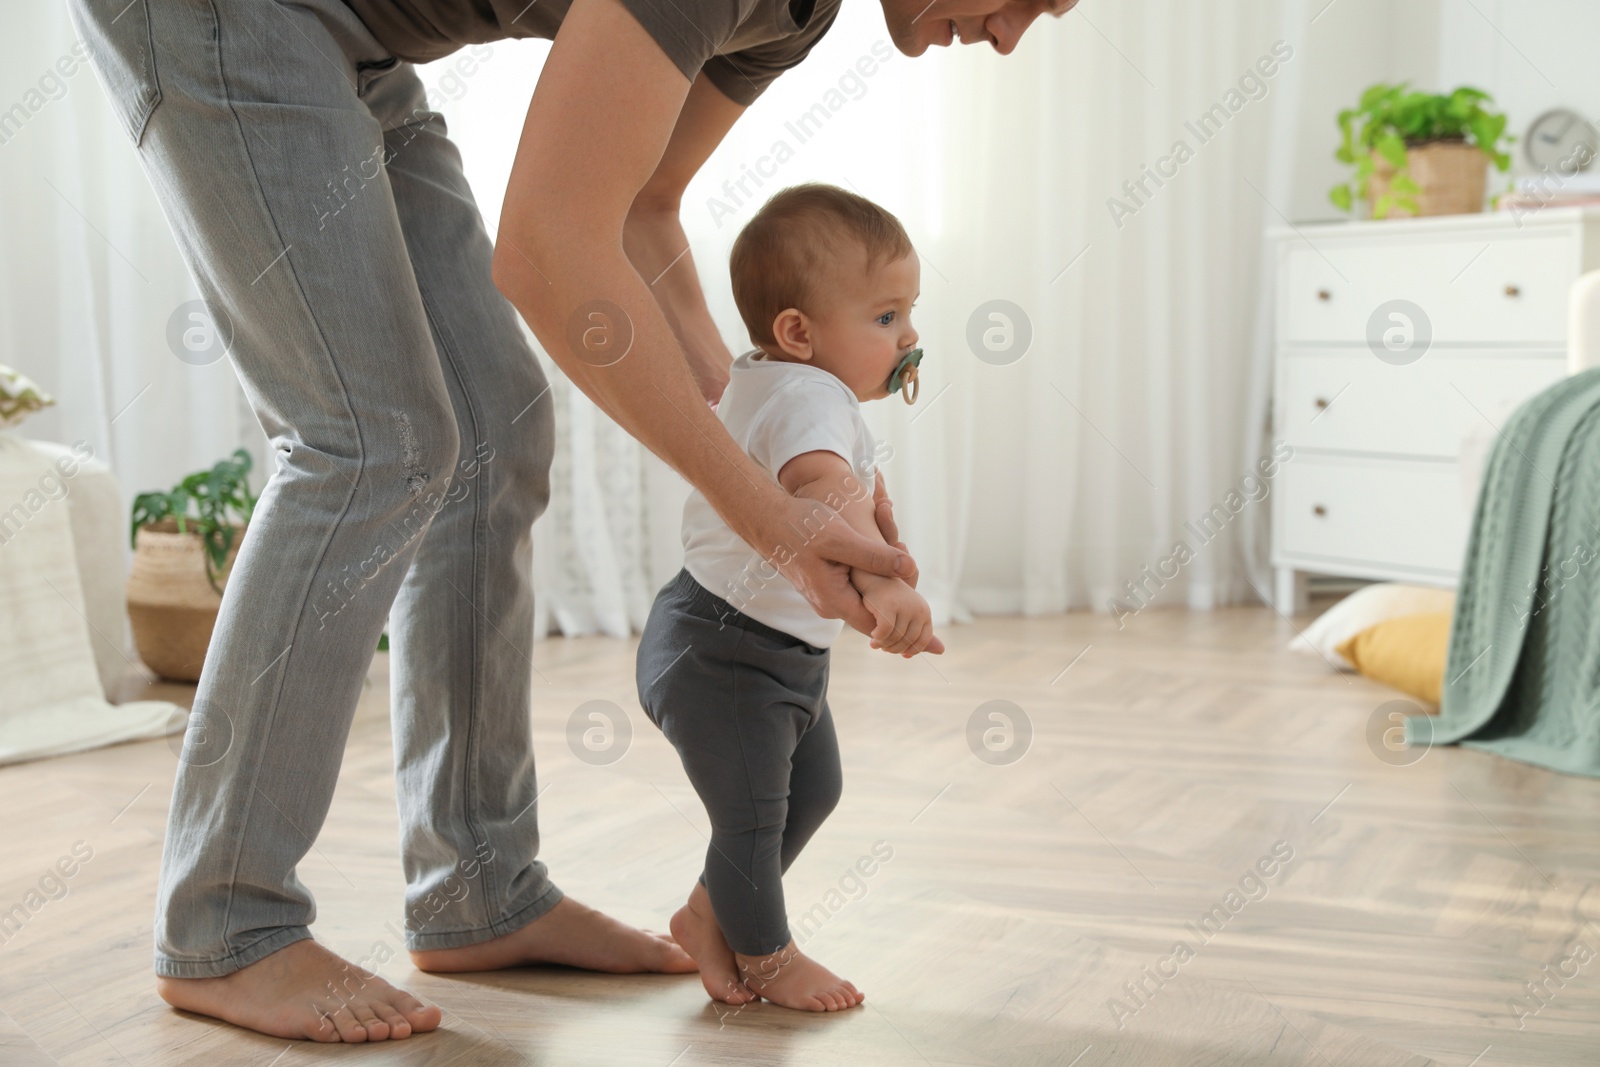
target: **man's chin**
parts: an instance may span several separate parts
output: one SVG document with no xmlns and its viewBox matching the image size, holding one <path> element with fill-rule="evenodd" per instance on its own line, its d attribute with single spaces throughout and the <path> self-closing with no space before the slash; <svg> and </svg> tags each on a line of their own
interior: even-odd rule
<svg viewBox="0 0 1600 1067">
<path fill-rule="evenodd" d="M 924 54 L 931 44 L 918 33 L 918 27 L 914 24 L 899 30 L 891 24 L 887 26 L 893 45 L 902 55 L 913 58 Z"/>
</svg>

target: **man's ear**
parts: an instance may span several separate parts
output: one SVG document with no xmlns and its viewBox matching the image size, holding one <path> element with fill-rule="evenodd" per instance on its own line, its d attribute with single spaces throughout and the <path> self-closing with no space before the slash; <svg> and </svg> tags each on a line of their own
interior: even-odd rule
<svg viewBox="0 0 1600 1067">
<path fill-rule="evenodd" d="M 791 307 L 783 310 L 775 318 L 773 324 L 773 333 L 777 347 L 788 357 L 803 361 L 809 361 L 813 355 L 811 332 L 809 322 L 803 312 Z"/>
</svg>

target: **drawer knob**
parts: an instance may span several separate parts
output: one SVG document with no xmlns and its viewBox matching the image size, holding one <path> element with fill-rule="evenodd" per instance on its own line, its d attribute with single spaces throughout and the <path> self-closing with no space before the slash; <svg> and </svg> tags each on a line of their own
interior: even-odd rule
<svg viewBox="0 0 1600 1067">
<path fill-rule="evenodd" d="M 1327 302 L 1331 300 L 1331 292 L 1326 289 L 1319 289 L 1317 292 L 1317 297 L 1319 301 Z"/>
<path fill-rule="evenodd" d="M 1314 406 L 1319 410 L 1325 410 L 1329 405 L 1329 400 L 1323 397 L 1317 397 L 1314 401 Z"/>
<path fill-rule="evenodd" d="M 1520 288 L 1514 284 L 1507 284 L 1504 290 L 1505 296 L 1509 298 L 1516 298 L 1520 296 Z"/>
<path fill-rule="evenodd" d="M 1323 505 L 1317 504 L 1312 507 L 1313 514 L 1319 517 L 1323 517 L 1327 515 L 1327 508 Z"/>
</svg>

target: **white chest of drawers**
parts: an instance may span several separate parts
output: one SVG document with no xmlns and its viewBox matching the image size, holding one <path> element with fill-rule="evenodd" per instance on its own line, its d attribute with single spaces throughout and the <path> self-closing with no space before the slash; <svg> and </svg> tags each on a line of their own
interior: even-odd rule
<svg viewBox="0 0 1600 1067">
<path fill-rule="evenodd" d="M 1568 289 L 1582 272 L 1600 267 L 1600 212 L 1576 208 L 1548 208 L 1516 217 L 1506 213 L 1281 227 L 1269 231 L 1276 274 L 1274 436 L 1294 449 L 1277 476 L 1271 515 L 1276 607 L 1287 614 L 1304 609 L 1307 572 L 1454 586 L 1473 513 L 1459 468 L 1463 440 L 1475 430 L 1493 432 L 1510 408 L 1567 374 Z"/>
</svg>

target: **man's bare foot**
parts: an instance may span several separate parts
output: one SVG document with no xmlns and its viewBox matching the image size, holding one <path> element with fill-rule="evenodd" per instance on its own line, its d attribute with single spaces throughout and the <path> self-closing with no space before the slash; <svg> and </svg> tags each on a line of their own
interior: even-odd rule
<svg viewBox="0 0 1600 1067">
<path fill-rule="evenodd" d="M 733 1005 L 744 1005 L 756 999 L 739 976 L 735 955 L 727 943 L 716 920 L 707 890 L 704 885 L 697 883 L 684 907 L 674 914 L 670 922 L 670 929 L 675 940 L 693 959 L 698 966 L 704 987 L 713 999 Z"/>
<path fill-rule="evenodd" d="M 792 940 L 788 946 L 776 953 L 762 957 L 736 954 L 736 960 L 747 987 L 764 998 L 780 1006 L 809 1011 L 838 1011 L 859 1005 L 866 997 L 850 982 L 840 978 L 815 961 L 801 953 Z"/>
<path fill-rule="evenodd" d="M 359 1042 L 403 1039 L 438 1027 L 442 1012 L 349 963 L 311 939 L 301 939 L 236 972 L 215 978 L 157 978 L 157 991 L 171 1006 L 216 1018 L 275 1037 L 330 1042 Z"/>
<path fill-rule="evenodd" d="M 411 960 L 419 970 L 434 972 L 484 971 L 539 964 L 556 964 L 609 973 L 688 973 L 697 970 L 694 960 L 671 940 L 626 925 L 569 898 L 564 898 L 541 917 L 518 929 L 495 939 L 463 947 L 410 952 Z"/>
</svg>

